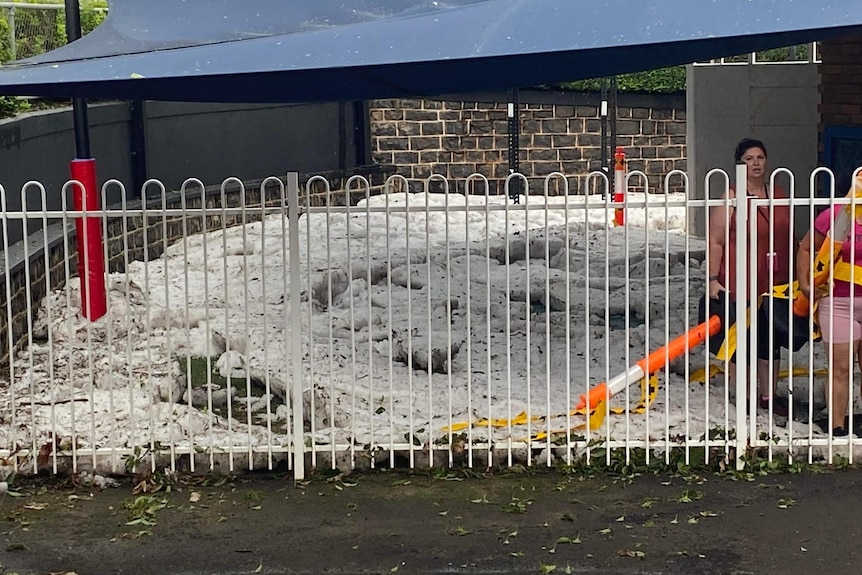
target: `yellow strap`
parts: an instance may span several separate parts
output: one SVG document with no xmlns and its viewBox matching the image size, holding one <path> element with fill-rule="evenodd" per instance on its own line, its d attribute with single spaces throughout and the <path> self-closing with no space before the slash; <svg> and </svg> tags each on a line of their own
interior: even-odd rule
<svg viewBox="0 0 862 575">
<path fill-rule="evenodd" d="M 801 294 L 799 287 L 798 281 L 794 281 L 792 284 L 783 284 L 778 286 L 774 286 L 772 293 L 772 297 L 778 299 L 789 299 L 792 301 Z M 815 320 L 812 326 L 812 340 L 817 340 L 822 336 L 816 321 L 816 312 L 818 308 L 818 302 L 815 300 L 812 307 L 812 312 L 814 315 Z"/>
<path fill-rule="evenodd" d="M 727 329 L 725 338 L 716 356 L 719 360 L 728 361 L 733 357 L 737 347 L 737 321 Z M 746 329 L 750 324 L 750 310 L 746 309 Z"/>
<path fill-rule="evenodd" d="M 586 429 L 597 430 L 603 423 L 606 411 L 612 414 L 619 415 L 627 412 L 637 414 L 644 413 L 649 405 L 654 401 L 658 391 L 658 379 L 656 375 L 641 379 L 641 399 L 637 406 L 628 410 L 622 407 L 612 407 L 606 410 L 603 400 L 591 411 L 586 423 L 575 426 L 570 430 L 564 429 L 552 430 L 550 433 L 551 437 L 560 437 L 565 436 L 571 431 L 579 432 Z M 543 431 L 535 434 L 531 439 L 533 442 L 548 438 L 548 432 Z M 573 410 L 571 414 L 583 414 L 585 410 Z"/>
<path fill-rule="evenodd" d="M 850 264 L 850 263 L 843 260 L 839 260 L 834 263 L 833 270 L 833 276 L 835 280 L 844 281 L 848 283 L 854 283 L 857 285 L 862 285 L 862 266 Z"/>
<path fill-rule="evenodd" d="M 728 328 L 726 337 L 716 356 L 717 359 L 724 361 L 729 361 L 733 356 L 737 348 L 737 327 L 735 323 Z M 797 280 L 789 284 L 783 284 L 774 286 L 770 295 L 771 297 L 776 299 L 795 300 L 800 293 Z M 812 333 L 812 340 L 822 337 L 818 325 L 814 321 Z M 862 267 L 856 272 L 860 285 L 862 285 Z M 750 326 L 750 307 L 747 311 L 746 322 L 746 327 Z M 818 304 L 815 300 L 812 311 L 816 312 Z M 759 306 L 766 294 L 763 294 L 758 300 L 758 306 Z M 839 279 L 837 273 L 837 266 L 836 269 L 836 278 Z M 820 263 L 819 265 L 828 265 L 828 261 L 826 264 Z M 846 264 L 848 268 L 854 267 Z M 842 270 L 842 274 L 848 273 Z"/>
<path fill-rule="evenodd" d="M 571 431 L 579 432 L 587 429 L 592 430 L 597 430 L 602 426 L 607 412 L 605 405 L 606 400 L 602 399 L 597 404 L 591 412 L 585 423 L 577 425 L 571 428 Z M 535 433 L 532 437 L 530 441 L 539 441 L 549 437 L 549 433 L 545 431 Z M 566 434 L 567 430 L 563 429 L 559 429 L 550 431 L 550 437 L 557 437 Z M 526 441 L 524 438 L 520 441 Z"/>
<path fill-rule="evenodd" d="M 700 368 L 692 372 L 689 377 L 689 383 L 705 383 L 709 379 L 724 372 L 722 366 L 712 363 L 708 365 L 709 371 L 708 378 L 707 375 L 706 368 Z"/>
<path fill-rule="evenodd" d="M 706 368 L 700 368 L 690 373 L 689 382 L 702 384 L 706 382 Z M 714 363 L 710 363 L 709 368 L 709 378 L 711 379 L 716 376 L 724 373 L 724 367 L 720 364 Z M 808 369 L 804 367 L 795 367 L 792 371 L 793 377 L 801 377 L 809 375 Z M 828 368 L 819 368 L 810 373 L 815 377 L 823 377 L 828 376 Z M 791 370 L 780 370 L 778 374 L 778 379 L 786 379 L 791 375 Z"/>
<path fill-rule="evenodd" d="M 833 238 L 831 228 L 824 241 L 832 244 L 832 249 L 826 250 L 819 250 L 813 263 L 813 275 L 815 279 L 815 285 L 819 284 L 817 277 L 822 283 L 828 276 L 830 266 L 834 268 L 834 278 L 862 285 L 862 268 L 853 273 L 854 266 L 840 259 L 834 261 L 837 249 L 839 253 L 847 237 Z M 852 209 L 852 204 L 848 204 L 834 217 L 831 225 L 834 227 L 839 219 L 848 218 L 859 220 L 862 216 L 862 202 Z M 862 171 L 857 176 L 846 197 L 850 198 L 854 196 L 858 199 L 862 199 Z M 855 220 L 850 224 L 849 236 L 854 236 Z"/>
<path fill-rule="evenodd" d="M 841 260 L 833 261 L 834 250 L 828 250 L 822 251 L 818 250 L 813 263 L 813 276 L 823 278 L 833 268 L 833 278 L 862 286 L 862 266 L 855 266 Z M 734 324 L 727 331 L 727 335 L 717 355 L 719 359 L 726 361 L 733 356 L 736 349 L 736 332 Z M 790 284 L 785 284 L 774 286 L 771 297 L 783 299 L 795 299 L 799 291 L 797 281 Z M 856 205 L 854 211 L 848 203 L 834 219 L 850 217 L 856 219 L 862 218 L 862 203 Z M 862 201 L 862 171 L 857 176 L 847 195 L 848 199 L 853 196 Z M 829 232 L 825 241 L 836 243 L 844 242 L 845 238 L 833 238 Z M 814 321 L 812 338 L 816 339 L 820 337 L 819 327 Z M 813 311 L 817 310 L 817 302 L 815 301 Z M 750 325 L 748 316 L 745 325 Z M 851 236 L 853 228 L 855 222 L 851 224 Z"/>
<path fill-rule="evenodd" d="M 644 413 L 648 405 L 652 403 L 657 395 L 658 387 L 658 379 L 656 375 L 652 375 L 649 379 L 645 378 L 641 379 L 641 397 L 638 404 L 628 410 L 622 407 L 616 407 L 606 408 L 603 400 L 587 413 L 586 409 L 574 409 L 569 412 L 568 416 L 586 416 L 586 422 L 573 428 L 574 430 L 597 429 L 603 424 L 606 412 L 618 415 L 628 412 L 637 414 Z M 525 425 L 529 422 L 540 422 L 546 420 L 549 416 L 536 416 L 530 417 L 525 411 L 510 419 L 490 419 L 484 418 L 471 422 L 459 422 L 441 429 L 445 432 L 460 432 L 471 427 L 486 427 L 503 428 L 513 426 Z M 531 439 L 536 440 L 547 438 L 547 432 L 539 432 Z M 566 429 L 557 431 L 552 431 L 552 435 L 566 433 Z M 568 414 L 558 414 L 550 417 L 550 419 L 564 417 Z"/>
</svg>

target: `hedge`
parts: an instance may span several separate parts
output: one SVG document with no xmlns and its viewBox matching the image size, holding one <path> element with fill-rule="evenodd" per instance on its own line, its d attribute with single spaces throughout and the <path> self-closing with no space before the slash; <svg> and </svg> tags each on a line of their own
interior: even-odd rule
<svg viewBox="0 0 862 575">
<path fill-rule="evenodd" d="M 15 11 L 15 25 L 17 30 L 37 30 L 41 33 L 34 35 L 16 35 L 15 41 L 16 55 L 18 59 L 30 57 L 66 44 L 65 17 L 65 10 L 37 9 L 22 8 Z M 82 34 L 88 34 L 106 18 L 107 0 L 80 0 Z M 8 20 L 10 12 L 9 8 L 0 10 L 3 16 L 0 20 L 0 64 L 12 60 L 11 34 Z M 10 96 L 0 96 L 0 118 L 13 116 L 30 108 L 27 100 Z M 64 4 L 55 0 L 39 0 L 39 3 Z M 20 4 L 29 3 L 23 0 L 11 0 Z"/>
<path fill-rule="evenodd" d="M 617 76 L 618 90 L 622 92 L 653 93 L 676 93 L 686 91 L 686 70 L 684 65 L 674 67 L 664 68 Z M 775 62 L 791 60 L 806 60 L 810 48 L 808 44 L 772 49 L 756 53 L 757 61 Z M 583 92 L 597 92 L 602 90 L 602 78 L 597 78 L 563 83 L 553 88 Z M 728 62 L 744 62 L 748 60 L 748 54 L 724 58 Z"/>
</svg>

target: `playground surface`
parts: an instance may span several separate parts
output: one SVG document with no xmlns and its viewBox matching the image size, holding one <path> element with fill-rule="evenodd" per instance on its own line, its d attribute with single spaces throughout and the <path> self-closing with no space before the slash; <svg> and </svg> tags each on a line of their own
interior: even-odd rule
<svg viewBox="0 0 862 575">
<path fill-rule="evenodd" d="M 832 574 L 859 573 L 862 567 L 858 541 L 862 526 L 862 470 L 848 469 L 818 473 L 816 468 L 797 473 L 778 473 L 755 477 L 645 475 L 623 479 L 600 475 L 590 479 L 542 469 L 483 476 L 438 472 L 409 473 L 396 471 L 315 478 L 299 484 L 281 473 L 233 478 L 180 478 L 169 486 L 151 482 L 100 488 L 79 482 L 28 479 L 10 486 L 12 493 L 0 497 L 0 573 L 92 575 L 134 573 L 184 574 L 295 573 L 647 573 L 756 574 L 828 572 Z"/>
</svg>

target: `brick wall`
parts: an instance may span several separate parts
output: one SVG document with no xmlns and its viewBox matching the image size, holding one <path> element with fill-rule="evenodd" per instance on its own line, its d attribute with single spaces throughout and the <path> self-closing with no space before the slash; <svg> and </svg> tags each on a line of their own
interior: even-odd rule
<svg viewBox="0 0 862 575">
<path fill-rule="evenodd" d="M 474 173 L 482 174 L 491 180 L 492 193 L 501 193 L 509 169 L 507 105 L 505 101 L 479 102 L 448 100 L 376 100 L 370 104 L 372 154 L 375 162 L 394 165 L 401 174 L 410 179 L 425 179 L 433 172 L 460 181 Z M 567 175 L 570 189 L 580 192 L 587 174 L 601 168 L 601 124 L 599 103 L 595 96 L 577 95 L 537 98 L 544 101 L 531 102 L 522 95 L 520 110 L 520 171 L 530 179 L 531 194 L 543 191 L 543 177 L 557 170 Z M 625 146 L 629 170 L 641 170 L 647 174 L 653 191 L 661 191 L 662 176 L 674 169 L 686 169 L 685 103 L 683 98 L 675 96 L 669 98 L 651 97 L 620 99 L 617 124 L 617 145 Z"/>
<path fill-rule="evenodd" d="M 862 164 L 862 120 L 862 34 L 828 41 L 821 44 L 820 85 L 820 103 L 818 109 L 820 116 L 818 135 L 818 153 L 821 165 L 829 166 L 835 171 L 836 181 L 836 192 L 843 195 L 850 185 L 852 170 Z M 832 156 L 824 138 L 827 128 L 832 130 L 833 135 L 839 135 L 847 146 L 847 140 L 857 140 L 856 151 L 850 153 L 845 149 L 840 160 Z M 826 179 L 820 179 L 818 193 L 824 195 L 829 194 Z"/>
<path fill-rule="evenodd" d="M 384 181 L 395 172 L 406 177 L 417 190 L 432 172 L 456 181 L 456 191 L 463 191 L 463 179 L 476 172 L 489 177 L 492 193 L 503 193 L 503 182 L 508 173 L 508 127 L 506 102 L 483 98 L 471 103 L 454 100 L 378 100 L 370 105 L 374 165 L 346 173 L 334 172 L 322 174 L 329 183 L 329 194 L 321 181 L 314 184 L 304 202 L 314 205 L 343 205 L 382 191 Z M 557 96 L 545 94 L 521 99 L 520 171 L 530 179 L 530 193 L 543 193 L 543 177 L 558 170 L 568 176 L 570 190 L 581 192 L 585 175 L 601 167 L 601 122 L 596 97 L 573 95 Z M 50 227 L 47 247 L 40 231 L 32 237 L 26 262 L 22 250 L 10 249 L 10 264 L 0 283 L 0 368 L 7 363 L 10 338 L 14 350 L 26 344 L 28 316 L 48 290 L 60 289 L 65 283 L 67 266 L 72 276 L 77 274 L 74 234 L 69 238 L 70 254 L 66 251 L 59 227 Z M 684 98 L 666 100 L 651 98 L 639 103 L 621 100 L 618 109 L 617 144 L 626 147 L 629 169 L 647 172 L 652 190 L 661 191 L 661 177 L 672 169 L 686 169 Z M 162 231 L 166 228 L 168 245 L 183 236 L 182 217 L 170 216 L 164 221 L 158 211 L 162 204 L 160 199 L 147 203 L 153 215 L 147 218 L 146 227 L 141 216 L 128 216 L 124 228 L 122 218 L 108 217 L 105 235 L 108 249 L 109 268 L 112 272 L 123 271 L 125 261 L 143 260 L 146 242 L 149 259 L 160 257 L 166 242 Z M 185 230 L 190 234 L 242 223 L 242 217 L 215 215 L 187 217 Z M 259 183 L 249 182 L 246 186 L 246 222 L 260 218 L 253 211 L 264 201 L 268 206 L 280 205 L 274 188 L 266 190 L 262 201 Z M 222 207 L 218 188 L 187 196 L 186 210 Z M 226 191 L 226 207 L 240 206 L 239 187 Z M 166 197 L 168 209 L 182 208 L 181 194 L 171 192 Z M 370 186 L 367 191 L 361 181 L 349 179 L 354 175 L 362 175 Z M 11 305 L 11 319 L 7 310 L 7 300 Z M 130 203 L 129 210 L 141 209 Z M 6 274 L 10 281 L 7 295 Z"/>
<path fill-rule="evenodd" d="M 826 125 L 862 125 L 862 35 L 823 42 L 820 49 L 822 62 L 820 66 L 821 82 L 820 88 L 821 100 L 819 107 L 821 118 L 821 128 Z"/>
</svg>

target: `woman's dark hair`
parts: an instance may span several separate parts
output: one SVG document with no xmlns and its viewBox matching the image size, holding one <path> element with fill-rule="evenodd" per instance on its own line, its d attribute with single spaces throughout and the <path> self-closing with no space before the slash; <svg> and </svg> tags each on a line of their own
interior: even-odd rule
<svg viewBox="0 0 862 575">
<path fill-rule="evenodd" d="M 735 162 L 740 163 L 744 154 L 750 149 L 755 147 L 760 148 L 763 152 L 765 157 L 768 157 L 766 148 L 763 142 L 759 140 L 750 138 L 743 138 L 737 145 L 735 153 Z"/>
</svg>

